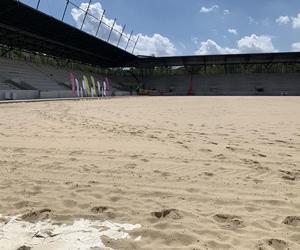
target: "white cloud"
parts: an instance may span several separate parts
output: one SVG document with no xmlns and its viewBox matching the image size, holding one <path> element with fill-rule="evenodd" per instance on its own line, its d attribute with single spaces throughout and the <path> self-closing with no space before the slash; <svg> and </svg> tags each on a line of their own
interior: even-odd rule
<svg viewBox="0 0 300 250">
<path fill-rule="evenodd" d="M 223 47 L 218 44 L 214 41 L 212 40 L 208 40 L 205 42 L 201 42 L 201 46 L 200 47 L 196 52 L 197 55 L 220 54 L 228 54 L 251 53 L 273 52 L 277 52 L 272 42 L 272 38 L 266 35 L 258 36 L 254 34 L 250 35 L 252 36 L 247 36 L 241 39 L 237 42 L 237 48 L 233 48 Z"/>
<path fill-rule="evenodd" d="M 294 29 L 300 28 L 300 12 L 296 17 L 292 17 L 292 24 Z"/>
<path fill-rule="evenodd" d="M 266 18 L 262 21 L 262 25 L 266 26 L 266 27 L 270 26 L 270 19 L 268 17 Z"/>
<path fill-rule="evenodd" d="M 298 52 L 300 51 L 300 42 L 296 42 L 298 43 L 293 43 L 291 46 L 293 51 Z"/>
<path fill-rule="evenodd" d="M 290 21 L 290 20 L 289 16 L 281 16 L 276 19 L 276 23 L 278 23 L 280 25 L 284 25 L 289 23 Z"/>
<path fill-rule="evenodd" d="M 257 26 L 258 22 L 257 21 L 256 22 L 252 16 L 248 16 L 249 25 L 250 24 L 256 24 Z"/>
<path fill-rule="evenodd" d="M 238 48 L 241 52 L 242 53 L 251 53 L 270 52 L 277 52 L 277 51 L 274 47 L 273 43 L 272 42 L 272 38 L 269 36 L 264 35 L 260 36 L 255 35 L 257 34 L 252 34 L 251 36 L 247 36 L 238 41 Z"/>
<path fill-rule="evenodd" d="M 223 13 L 225 14 L 223 15 L 229 15 L 230 13 L 230 11 L 226 9 L 226 11 L 225 9 Z"/>
<path fill-rule="evenodd" d="M 218 5 L 214 5 L 210 7 L 203 6 L 200 10 L 200 13 L 209 13 L 214 12 L 220 9 L 220 6 Z M 230 14 L 230 10 L 227 9 L 223 10 L 224 17 L 225 16 L 226 16 Z"/>
<path fill-rule="evenodd" d="M 187 48 L 185 44 L 181 42 L 179 42 L 180 47 L 184 50 L 188 49 Z"/>
<path fill-rule="evenodd" d="M 198 45 L 199 43 L 199 39 L 196 37 L 192 37 L 191 40 L 195 45 Z"/>
<path fill-rule="evenodd" d="M 228 32 L 235 35 L 238 35 L 238 33 L 236 29 L 231 28 L 227 30 L 229 31 Z"/>
<path fill-rule="evenodd" d="M 151 37 L 146 35 L 139 34 L 140 38 L 136 48 L 136 53 L 140 55 L 151 55 L 153 54 L 157 56 L 168 56 L 175 55 L 176 53 L 176 49 L 174 45 L 168 38 L 163 36 L 159 34 L 155 34 Z"/>
<path fill-rule="evenodd" d="M 135 54 L 144 55 L 168 56 L 176 54 L 176 48 L 174 44 L 166 37 L 165 37 L 160 34 L 155 34 L 152 36 L 141 34 L 136 34 L 131 37 L 135 41 L 139 36 L 139 40 L 135 50 Z M 128 38 L 130 34 L 125 32 L 124 36 L 120 37 L 121 32 L 123 27 L 118 24 L 115 24 L 114 29 L 115 29 L 111 34 L 109 42 L 115 45 L 117 45 L 120 39 L 119 47 L 125 48 L 127 44 Z M 113 24 L 114 20 L 104 16 L 102 25 L 99 30 L 98 37 L 106 41 L 108 39 L 110 32 L 110 28 Z M 95 35 L 98 28 L 99 21 L 96 19 L 88 15 L 85 22 L 83 29 L 87 32 Z M 102 7 L 101 3 L 97 2 L 98 3 L 91 4 L 89 9 L 89 13 L 94 16 L 100 19 L 104 11 Z M 84 17 L 84 11 L 74 8 L 71 10 L 71 14 L 78 27 L 80 27 L 83 21 Z M 128 51 L 132 52 L 134 45 L 134 41 L 131 41 L 128 46 Z M 87 10 L 88 6 L 88 3 L 81 3 L 81 9 Z"/>
<path fill-rule="evenodd" d="M 255 21 L 254 20 L 251 16 L 248 16 L 249 23 L 251 24 Z"/>
<path fill-rule="evenodd" d="M 201 42 L 201 46 L 200 47 L 196 52 L 197 55 L 201 55 L 218 54 L 231 54 L 238 53 L 239 51 L 235 49 L 226 48 L 222 47 L 219 45 L 214 41 L 209 39 L 205 42 Z"/>
<path fill-rule="evenodd" d="M 211 7 L 207 7 L 203 6 L 200 10 L 200 13 L 209 13 L 214 11 L 220 8 L 219 7 L 218 5 L 214 5 Z"/>
<path fill-rule="evenodd" d="M 280 25 L 286 25 L 290 23 L 291 23 L 293 28 L 295 29 L 299 29 L 300 27 L 300 13 L 298 13 L 296 17 L 282 16 L 281 16 L 276 19 L 276 23 L 278 23 Z"/>
<path fill-rule="evenodd" d="M 280 25 L 286 25 L 290 23 L 291 23 L 293 28 L 296 29 L 300 28 L 300 13 L 297 13 L 299 14 L 295 17 L 283 16 L 281 16 L 276 19 L 276 23 L 278 23 Z"/>
</svg>

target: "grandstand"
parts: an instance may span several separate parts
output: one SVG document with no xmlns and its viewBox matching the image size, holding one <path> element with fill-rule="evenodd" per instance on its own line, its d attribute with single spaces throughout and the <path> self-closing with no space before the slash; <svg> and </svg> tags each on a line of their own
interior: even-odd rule
<svg viewBox="0 0 300 250">
<path fill-rule="evenodd" d="M 0 99 L 11 99 L 60 98 L 70 98 L 74 97 L 72 94 L 69 77 L 71 69 L 59 66 L 55 66 L 41 63 L 36 63 L 28 61 L 4 58 L 0 58 Z M 109 95 L 129 95 L 128 88 L 123 87 L 119 77 L 112 77 L 110 80 L 112 85 L 110 90 L 108 90 Z M 82 69 L 72 69 L 72 73 L 79 79 L 85 75 L 88 77 L 92 76 L 97 80 L 104 81 L 105 79 L 104 75 L 81 70 Z M 5 93 L 10 93 L 6 95 Z"/>
<path fill-rule="evenodd" d="M 15 0 L 1 0 L 0 5 L 0 99 L 56 98 L 65 97 L 78 97 L 72 90 L 70 79 L 71 72 L 81 84 L 84 75 L 90 80 L 92 76 L 101 83 L 108 77 L 110 84 L 109 95 L 125 95 L 134 94 L 137 88 L 142 95 L 300 95 L 300 53 L 281 53 L 203 56 L 159 57 L 137 56 L 115 45 L 109 43 L 68 24 Z"/>
</svg>

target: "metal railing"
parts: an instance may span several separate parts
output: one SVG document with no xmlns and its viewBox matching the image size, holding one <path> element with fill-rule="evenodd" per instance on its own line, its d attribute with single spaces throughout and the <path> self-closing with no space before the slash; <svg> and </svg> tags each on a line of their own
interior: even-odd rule
<svg viewBox="0 0 300 250">
<path fill-rule="evenodd" d="M 134 32 L 133 33 L 133 29 L 130 34 L 125 32 L 126 26 L 125 24 L 121 30 L 115 28 L 117 20 L 115 17 L 113 24 L 113 26 L 105 22 L 105 15 L 106 11 L 104 9 L 99 17 L 96 16 L 90 12 L 90 8 L 93 3 L 93 0 L 89 0 L 87 9 L 84 9 L 72 1 L 70 0 L 63 0 L 65 2 L 63 14 L 60 21 L 65 21 L 66 14 L 69 7 L 71 6 L 83 12 L 84 16 L 83 20 L 81 24 L 76 27 L 83 31 L 84 31 L 84 26 L 86 22 L 87 18 L 91 18 L 98 23 L 94 36 L 108 43 L 110 43 L 117 47 L 133 54 L 135 50 L 139 40 L 139 36 L 133 36 Z M 100 34 L 102 28 L 108 31 L 108 36 L 106 39 L 103 37 L 99 37 L 99 32 Z M 42 0 L 36 0 L 35 8 L 40 11 L 40 7 Z M 112 42 L 111 39 L 113 33 L 118 37 L 115 43 Z M 121 45 L 121 41 L 123 38 L 123 48 Z M 15 1 L 23 2 L 19 0 Z M 132 46 L 129 45 L 132 44 Z M 131 51 L 128 50 L 131 49 Z"/>
</svg>

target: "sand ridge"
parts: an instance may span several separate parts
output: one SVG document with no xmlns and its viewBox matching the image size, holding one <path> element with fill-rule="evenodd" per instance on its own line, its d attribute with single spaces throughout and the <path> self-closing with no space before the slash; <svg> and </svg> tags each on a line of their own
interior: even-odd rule
<svg viewBox="0 0 300 250">
<path fill-rule="evenodd" d="M 98 220 L 111 220 L 121 223 L 140 224 L 141 228 L 131 232 L 132 239 L 141 236 L 141 241 L 103 239 L 104 245 L 117 249 L 300 249 L 300 243 L 300 183 L 300 99 L 296 97 L 135 97 L 118 99 L 40 103 L 9 104 L 0 106 L 0 214 L 11 216 L 19 214 L 35 215 L 36 211 L 45 211 L 42 216 L 32 217 L 37 220 L 45 218 L 60 223 L 73 223 L 77 219 Z"/>
</svg>

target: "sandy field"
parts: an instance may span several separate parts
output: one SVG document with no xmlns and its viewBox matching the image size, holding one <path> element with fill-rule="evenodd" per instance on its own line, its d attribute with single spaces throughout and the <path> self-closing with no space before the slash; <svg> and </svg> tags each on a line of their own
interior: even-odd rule
<svg viewBox="0 0 300 250">
<path fill-rule="evenodd" d="M 130 236 L 116 241 L 104 235 L 101 239 L 105 246 L 114 249 L 250 249 L 269 250 L 300 249 L 300 97 L 133 97 L 102 100 L 92 100 L 7 104 L 0 105 L 0 215 L 0 244 L 4 239 L 3 228 L 13 216 L 21 216 L 18 220 L 34 224 L 47 219 L 56 225 L 72 225 L 76 220 L 103 221 L 141 225 L 128 232 Z M 58 236 L 49 234 L 54 241 Z M 32 247 L 34 250 L 47 248 Z M 99 246 L 90 249 L 103 249 Z M 22 250 L 30 249 L 24 245 Z"/>
</svg>

